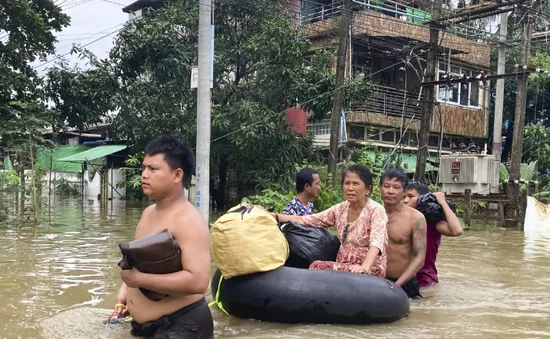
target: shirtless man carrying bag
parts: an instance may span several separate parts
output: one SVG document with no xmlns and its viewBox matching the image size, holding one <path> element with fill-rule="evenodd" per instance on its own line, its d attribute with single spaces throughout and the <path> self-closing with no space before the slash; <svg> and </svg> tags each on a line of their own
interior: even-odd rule
<svg viewBox="0 0 550 339">
<path fill-rule="evenodd" d="M 144 194 L 157 202 L 144 210 L 135 232 L 135 239 L 141 239 L 167 229 L 181 253 L 181 270 L 173 273 L 155 274 L 141 272 L 136 268 L 137 264 L 120 271 L 122 285 L 115 299 L 115 312 L 118 317 L 124 317 L 129 314 L 133 317 L 131 334 L 138 337 L 157 338 L 208 339 L 213 337 L 213 319 L 204 297 L 210 278 L 210 238 L 208 226 L 198 211 L 184 196 L 184 182 L 190 178 L 193 167 L 193 154 L 182 142 L 172 138 L 162 138 L 152 142 L 146 147 L 142 173 L 142 187 Z"/>
</svg>

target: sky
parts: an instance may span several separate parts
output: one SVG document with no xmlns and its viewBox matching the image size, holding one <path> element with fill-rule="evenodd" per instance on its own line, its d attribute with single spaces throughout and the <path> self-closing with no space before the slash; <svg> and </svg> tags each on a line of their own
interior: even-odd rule
<svg viewBox="0 0 550 339">
<path fill-rule="evenodd" d="M 102 37 L 121 28 L 124 23 L 128 20 L 128 14 L 121 11 L 123 7 L 135 1 L 136 0 L 54 0 L 56 4 L 60 5 L 64 13 L 71 17 L 71 21 L 70 25 L 60 32 L 55 34 L 58 40 L 56 44 L 56 54 L 64 54 L 70 52 L 73 43 L 83 44 L 94 42 L 85 47 L 101 58 L 105 58 L 112 47 L 116 37 L 116 33 L 95 42 L 93 41 Z M 47 64 L 42 61 L 36 61 L 33 65 L 41 73 L 54 65 L 55 56 L 51 55 L 46 60 Z M 86 67 L 78 58 L 78 56 L 69 54 L 64 57 L 72 64 L 78 64 L 82 67 Z"/>
</svg>

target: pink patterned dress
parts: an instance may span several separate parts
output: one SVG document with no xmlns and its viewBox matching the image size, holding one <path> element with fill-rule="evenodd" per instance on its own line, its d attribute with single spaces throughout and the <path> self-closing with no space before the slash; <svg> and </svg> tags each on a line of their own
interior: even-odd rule
<svg viewBox="0 0 550 339">
<path fill-rule="evenodd" d="M 336 226 L 337 232 L 341 245 L 337 255 L 336 262 L 324 261 L 315 261 L 310 265 L 309 269 L 350 271 L 350 266 L 362 264 L 370 247 L 374 246 L 380 249 L 380 254 L 374 262 L 371 271 L 371 275 L 385 278 L 387 260 L 386 249 L 388 243 L 387 226 L 387 216 L 384 207 L 375 201 L 368 199 L 358 219 L 353 222 L 348 222 L 348 216 L 349 202 L 345 201 L 317 214 L 305 216 L 303 218 L 305 224 L 314 227 L 327 227 Z"/>
</svg>

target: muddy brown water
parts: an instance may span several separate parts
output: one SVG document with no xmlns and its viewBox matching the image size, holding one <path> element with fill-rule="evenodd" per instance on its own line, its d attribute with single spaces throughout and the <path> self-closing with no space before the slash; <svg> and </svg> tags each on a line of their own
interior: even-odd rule
<svg viewBox="0 0 550 339">
<path fill-rule="evenodd" d="M 458 239 L 443 239 L 438 262 L 441 283 L 438 288 L 425 293 L 426 299 L 411 302 L 411 314 L 407 318 L 392 324 L 364 326 L 312 325 L 288 325 L 231 318 L 213 308 L 216 338 L 467 338 L 471 337 L 494 338 L 537 338 L 550 337 L 550 235 L 535 235 L 527 237 L 521 232 L 499 229 L 492 231 L 468 231 Z M 123 202 L 116 202 L 106 210 L 97 205 L 66 200 L 58 201 L 36 230 L 31 222 L 0 224 L 0 338 L 132 338 L 129 334 L 129 324 L 105 326 L 101 322 L 111 314 L 114 297 L 120 284 L 117 263 L 121 258 L 117 243 L 131 239 L 137 221 L 144 206 Z"/>
</svg>

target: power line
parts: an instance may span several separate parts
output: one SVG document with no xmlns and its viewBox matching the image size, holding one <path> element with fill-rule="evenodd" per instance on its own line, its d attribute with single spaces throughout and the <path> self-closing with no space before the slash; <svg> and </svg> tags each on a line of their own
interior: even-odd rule
<svg viewBox="0 0 550 339">
<path fill-rule="evenodd" d="M 65 7 L 61 7 L 61 9 L 65 10 L 65 11 L 82 5 L 94 1 L 92 0 L 82 0 L 71 4 Z"/>
<path fill-rule="evenodd" d="M 68 52 L 63 54 L 55 57 L 33 68 L 36 70 L 39 68 L 51 63 L 62 58 L 63 57 L 68 55 L 71 54 L 71 51 Z M 121 29 L 117 29 L 100 37 L 90 42 L 83 45 L 83 47 L 89 46 L 90 45 L 94 43 L 112 35 L 119 32 L 120 30 Z"/>
<path fill-rule="evenodd" d="M 100 0 L 98 1 L 102 1 L 104 2 L 118 5 L 124 7 L 128 6 L 127 5 L 123 4 L 120 3 L 115 1 L 109 0 Z"/>
</svg>

